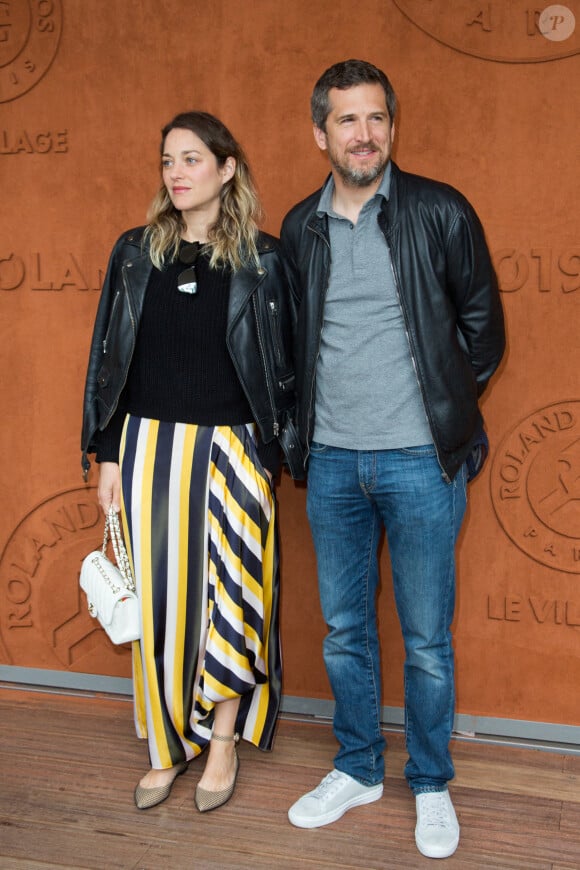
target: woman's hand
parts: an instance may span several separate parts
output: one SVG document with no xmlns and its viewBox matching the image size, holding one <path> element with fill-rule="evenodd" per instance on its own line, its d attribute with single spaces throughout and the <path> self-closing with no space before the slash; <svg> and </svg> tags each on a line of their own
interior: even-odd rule
<svg viewBox="0 0 580 870">
<path fill-rule="evenodd" d="M 120 497 L 121 483 L 120 468 L 118 463 L 110 462 L 102 462 L 99 466 L 98 501 L 104 513 L 108 514 L 111 505 L 117 514 L 120 509 Z"/>
</svg>

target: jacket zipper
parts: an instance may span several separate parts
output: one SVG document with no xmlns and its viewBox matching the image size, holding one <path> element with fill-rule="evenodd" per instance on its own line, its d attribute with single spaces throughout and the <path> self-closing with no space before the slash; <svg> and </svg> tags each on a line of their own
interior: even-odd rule
<svg viewBox="0 0 580 870">
<path fill-rule="evenodd" d="M 119 399 L 125 387 L 132 358 L 134 350 L 134 344 L 128 357 L 128 361 L 123 374 L 123 378 L 120 390 L 118 392 L 117 399 L 106 420 L 102 428 L 105 429 L 115 413 L 118 406 Z M 129 293 L 125 275 L 125 268 L 122 271 L 122 278 L 128 302 L 128 312 L 131 320 L 133 331 L 133 341 L 136 334 L 136 326 L 130 303 L 130 295 Z M 131 267 L 131 263 L 127 263 L 127 268 Z M 120 297 L 120 292 L 119 290 L 116 297 Z M 106 347 L 104 346 L 104 353 L 106 353 Z M 104 344 L 106 346 L 106 338 Z"/>
<path fill-rule="evenodd" d="M 323 315 L 324 307 L 328 290 L 330 269 L 328 267 L 324 288 L 323 297 L 321 301 L 320 313 L 319 317 L 318 342 L 314 363 L 310 397 L 307 416 L 307 422 L 306 443 L 304 460 L 305 464 L 310 452 L 310 428 L 313 415 L 312 410 L 314 402 L 314 394 L 316 378 L 316 368 L 320 354 L 323 326 Z M 329 257 L 331 254 L 331 247 L 329 242 L 322 232 L 307 224 L 307 229 L 316 234 L 324 243 L 328 247 Z"/>
<path fill-rule="evenodd" d="M 394 284 L 399 304 L 403 317 L 405 333 L 415 376 L 428 422 L 437 456 L 438 463 L 441 469 L 443 478 L 447 483 L 451 482 L 449 477 L 442 464 L 439 449 L 433 433 L 433 429 L 423 389 L 419 375 L 412 342 L 409 331 L 406 310 L 404 306 L 391 249 L 384 230 L 382 230 L 388 252 Z"/>
<path fill-rule="evenodd" d="M 256 324 L 258 340 L 258 344 L 264 372 L 273 420 L 273 432 L 276 437 L 279 435 L 279 425 L 273 395 L 272 387 L 269 376 L 260 321 L 258 311 L 255 293 L 252 298 L 252 303 Z"/>
<path fill-rule="evenodd" d="M 277 363 L 281 366 L 281 355 L 280 324 L 277 304 L 275 300 L 269 300 L 268 305 L 272 316 L 274 337 L 274 345 Z"/>
<path fill-rule="evenodd" d="M 111 327 L 121 295 L 121 291 L 117 290 L 113 303 L 106 333 L 102 345 L 103 356 L 107 354 L 107 345 L 110 331 Z"/>
</svg>

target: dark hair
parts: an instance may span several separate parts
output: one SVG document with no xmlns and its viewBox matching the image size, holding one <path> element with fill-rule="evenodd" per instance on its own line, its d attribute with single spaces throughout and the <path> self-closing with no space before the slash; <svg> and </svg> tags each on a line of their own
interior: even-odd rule
<svg viewBox="0 0 580 870">
<path fill-rule="evenodd" d="M 228 157 L 234 157 L 236 165 L 234 175 L 223 185 L 220 196 L 220 213 L 216 223 L 209 231 L 209 243 L 212 249 L 211 266 L 227 262 L 232 268 L 237 269 L 246 262 L 258 262 L 256 245 L 257 223 L 261 216 L 261 208 L 249 166 L 243 150 L 225 125 L 213 115 L 200 111 L 190 111 L 179 114 L 163 127 L 160 148 L 162 157 L 167 136 L 173 129 L 185 129 L 195 134 L 215 156 L 218 166 L 223 167 Z M 147 234 L 150 242 L 151 259 L 159 269 L 167 257 L 171 260 L 177 256 L 183 223 L 180 213 L 173 206 L 163 182 L 149 209 Z"/>
<path fill-rule="evenodd" d="M 331 88 L 345 90 L 358 85 L 379 83 L 383 88 L 391 123 L 394 121 L 397 104 L 395 92 L 388 78 L 384 72 L 372 64 L 366 61 L 352 59 L 337 63 L 326 70 L 318 80 L 314 88 L 311 99 L 311 113 L 314 124 L 320 129 L 325 131 L 327 117 L 331 110 L 328 94 Z"/>
</svg>

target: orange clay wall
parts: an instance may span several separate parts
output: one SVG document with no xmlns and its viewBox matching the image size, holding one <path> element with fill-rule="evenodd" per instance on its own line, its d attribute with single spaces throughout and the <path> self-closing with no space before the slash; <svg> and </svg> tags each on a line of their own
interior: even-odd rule
<svg viewBox="0 0 580 870">
<path fill-rule="evenodd" d="M 470 490 L 470 505 L 459 548 L 457 615 L 455 621 L 458 711 L 468 715 L 580 725 L 580 263 L 578 143 L 580 139 L 580 0 L 569 0 L 561 15 L 525 0 L 287 0 L 0 0 L 0 356 L 2 421 L 0 425 L 0 662 L 5 674 L 20 667 L 130 677 L 129 650 L 114 648 L 88 615 L 77 582 L 81 560 L 101 539 L 93 468 L 87 488 L 81 478 L 79 445 L 83 383 L 91 328 L 110 247 L 123 229 L 142 223 L 157 182 L 159 128 L 179 110 L 201 108 L 221 116 L 245 146 L 263 197 L 267 230 L 276 233 L 287 208 L 321 184 L 328 167 L 312 141 L 308 102 L 314 81 L 328 65 L 351 56 L 367 59 L 387 70 L 400 99 L 395 158 L 402 168 L 445 180 L 465 192 L 481 216 L 498 271 L 509 335 L 507 357 L 482 403 L 492 447 L 491 460 Z M 324 629 L 319 610 L 314 556 L 305 515 L 305 488 L 284 477 L 279 491 L 283 568 L 282 623 L 286 696 L 331 698 L 320 652 Z M 387 551 L 383 546 L 380 609 L 385 706 L 402 707 L 402 645 L 393 606 Z"/>
</svg>

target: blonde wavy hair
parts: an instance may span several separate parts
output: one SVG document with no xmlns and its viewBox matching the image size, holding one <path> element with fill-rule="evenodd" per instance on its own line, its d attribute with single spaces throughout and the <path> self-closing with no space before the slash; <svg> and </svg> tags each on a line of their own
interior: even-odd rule
<svg viewBox="0 0 580 870">
<path fill-rule="evenodd" d="M 166 137 L 172 129 L 186 129 L 194 133 L 216 157 L 219 169 L 223 167 L 228 157 L 234 157 L 236 165 L 234 175 L 222 186 L 220 194 L 220 209 L 218 219 L 208 233 L 207 249 L 211 251 L 210 267 L 228 265 L 235 271 L 246 265 L 253 264 L 260 266 L 256 243 L 258 223 L 262 216 L 262 210 L 249 166 L 243 150 L 223 123 L 211 114 L 199 111 L 192 111 L 179 114 L 163 128 L 160 152 L 163 156 Z M 159 269 L 177 257 L 185 223 L 180 213 L 173 205 L 163 182 L 149 208 L 147 216 L 148 224 L 145 233 L 145 239 L 149 244 L 151 261 Z"/>
</svg>

